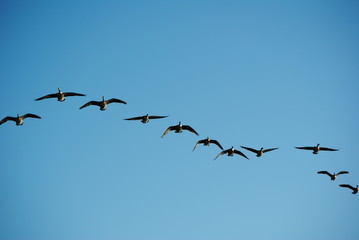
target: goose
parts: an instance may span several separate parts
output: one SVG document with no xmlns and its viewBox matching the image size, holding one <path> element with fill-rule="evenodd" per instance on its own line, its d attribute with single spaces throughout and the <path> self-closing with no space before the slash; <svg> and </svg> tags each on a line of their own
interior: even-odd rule
<svg viewBox="0 0 359 240">
<path fill-rule="evenodd" d="M 188 125 L 182 125 L 181 120 L 178 125 L 168 127 L 161 137 L 163 138 L 165 135 L 171 131 L 175 131 L 175 133 L 181 133 L 183 129 L 184 130 L 187 130 L 197 135 L 199 135 L 193 128 Z"/>
<path fill-rule="evenodd" d="M 260 157 L 265 153 L 273 150 L 275 150 L 279 148 L 264 149 L 263 150 L 263 146 L 260 150 L 257 150 L 252 148 L 241 146 L 243 148 L 252 152 L 256 153 L 257 155 L 255 156 Z"/>
<path fill-rule="evenodd" d="M 311 147 L 310 146 L 304 147 L 296 147 L 296 149 L 308 150 L 312 150 L 313 152 L 313 154 L 318 154 L 320 150 L 321 152 L 321 150 L 324 151 L 337 151 L 340 149 L 335 149 L 323 147 L 319 147 L 320 144 L 318 142 L 317 146 Z"/>
<path fill-rule="evenodd" d="M 336 180 L 337 176 L 341 174 L 347 174 L 350 172 L 346 171 L 339 171 L 341 172 L 331 174 L 327 171 L 320 171 L 316 173 L 319 174 L 325 174 L 329 176 L 333 181 Z"/>
<path fill-rule="evenodd" d="M 249 160 L 249 158 L 244 154 L 240 151 L 239 150 L 235 150 L 233 146 L 229 149 L 225 150 L 218 154 L 214 160 L 218 158 L 220 156 L 224 154 L 228 154 L 228 156 L 234 156 L 234 154 L 237 154 L 242 156 Z"/>
<path fill-rule="evenodd" d="M 205 146 L 209 146 L 210 144 L 211 143 L 212 143 L 216 144 L 219 148 L 223 150 L 223 148 L 217 140 L 210 139 L 208 136 L 206 139 L 200 140 L 197 142 L 192 151 L 194 151 L 199 144 L 203 144 Z"/>
<path fill-rule="evenodd" d="M 147 114 L 143 116 L 128 118 L 123 120 L 141 120 L 142 123 L 148 123 L 149 121 L 149 119 L 156 119 L 165 118 L 169 116 L 151 116 L 148 114 Z"/>
<path fill-rule="evenodd" d="M 114 98 L 110 99 L 105 101 L 105 99 L 103 95 L 102 97 L 102 101 L 91 101 L 87 103 L 80 107 L 80 109 L 82 109 L 91 105 L 95 105 L 99 106 L 101 111 L 102 111 L 106 110 L 108 104 L 116 102 L 114 103 L 120 103 L 127 104 L 127 103 L 121 100 Z"/>
<path fill-rule="evenodd" d="M 21 117 L 18 113 L 17 116 L 18 117 L 14 117 L 8 116 L 4 118 L 0 121 L 0 125 L 8 121 L 9 120 L 16 122 L 17 127 L 18 126 L 23 125 L 23 120 L 26 118 L 34 118 L 41 119 L 41 117 L 34 114 L 28 113 L 26 114 L 22 116 Z"/>
<path fill-rule="evenodd" d="M 59 102 L 65 101 L 65 97 L 74 96 L 86 96 L 86 95 L 78 93 L 70 92 L 62 92 L 60 88 L 58 88 L 58 93 L 50 94 L 44 96 L 36 99 L 34 100 L 37 101 L 50 98 L 57 98 L 57 101 L 61 101 Z"/>
<path fill-rule="evenodd" d="M 347 184 L 341 184 L 338 186 L 342 187 L 351 188 L 349 189 L 353 190 L 352 194 L 357 194 L 359 192 L 359 188 L 357 184 L 356 187 L 352 187 L 351 185 Z"/>
</svg>

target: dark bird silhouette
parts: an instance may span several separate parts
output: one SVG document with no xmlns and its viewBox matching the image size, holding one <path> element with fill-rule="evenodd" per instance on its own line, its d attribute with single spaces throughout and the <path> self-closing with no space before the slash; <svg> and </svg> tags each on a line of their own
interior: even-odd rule
<svg viewBox="0 0 359 240">
<path fill-rule="evenodd" d="M 220 148 L 223 150 L 223 148 L 217 140 L 210 139 L 208 136 L 206 139 L 200 140 L 197 142 L 193 149 L 193 152 L 199 144 L 203 144 L 205 146 L 209 146 L 211 142 L 212 143 L 215 144 Z"/>
<path fill-rule="evenodd" d="M 347 174 L 350 172 L 346 171 L 339 171 L 341 172 L 331 174 L 327 171 L 320 171 L 316 173 L 321 174 L 325 174 L 329 176 L 333 181 L 336 180 L 337 176 L 339 176 L 341 174 Z"/>
<path fill-rule="evenodd" d="M 218 154 L 214 160 L 218 158 L 220 156 L 224 154 L 228 154 L 228 156 L 234 156 L 234 154 L 237 154 L 242 156 L 249 160 L 249 158 L 244 154 L 240 151 L 239 150 L 235 150 L 233 146 L 229 149 L 225 150 Z"/>
<path fill-rule="evenodd" d="M 345 187 L 351 189 L 353 191 L 352 194 L 357 194 L 359 190 L 359 188 L 357 184 L 356 187 L 352 187 L 351 185 L 347 184 L 341 184 L 338 186 L 343 187 Z"/>
<path fill-rule="evenodd" d="M 159 119 L 169 117 L 167 116 L 151 116 L 148 114 L 147 114 L 143 116 L 128 118 L 123 120 L 141 120 L 142 123 L 148 123 L 150 119 Z"/>
<path fill-rule="evenodd" d="M 86 95 L 78 93 L 70 92 L 62 92 L 60 88 L 58 88 L 58 93 L 50 94 L 47 95 L 39 98 L 35 99 L 37 101 L 50 98 L 57 98 L 57 100 L 62 102 L 63 101 L 65 100 L 65 97 L 74 96 L 86 96 Z"/>
<path fill-rule="evenodd" d="M 313 154 L 318 154 L 320 150 L 321 151 L 337 151 L 340 149 L 335 149 L 324 147 L 319 147 L 320 144 L 317 144 L 317 146 L 311 147 L 312 146 L 300 147 L 296 147 L 296 149 L 308 150 L 312 150 L 313 152 Z"/>
<path fill-rule="evenodd" d="M 165 135 L 171 131 L 175 131 L 175 133 L 181 133 L 183 129 L 184 130 L 187 130 L 197 135 L 199 135 L 193 128 L 188 125 L 182 125 L 182 124 L 180 121 L 178 125 L 168 127 L 161 137 L 163 138 Z"/>
<path fill-rule="evenodd" d="M 262 149 L 258 150 L 252 148 L 241 146 L 243 148 L 252 152 L 256 153 L 257 155 L 255 156 L 260 157 L 264 154 L 264 153 L 278 149 L 278 148 L 265 149 L 261 148 Z"/>
<path fill-rule="evenodd" d="M 41 119 L 41 117 L 34 114 L 28 113 L 26 114 L 22 116 L 21 117 L 18 113 L 17 116 L 18 117 L 14 117 L 8 116 L 4 118 L 0 121 L 0 125 L 10 120 L 16 122 L 16 126 L 23 125 L 23 120 L 26 118 L 34 118 Z"/>
<path fill-rule="evenodd" d="M 108 104 L 113 103 L 118 103 L 127 104 L 127 103 L 119 99 L 113 98 L 105 101 L 104 96 L 102 96 L 102 101 L 91 101 L 87 103 L 80 107 L 80 109 L 82 109 L 91 105 L 94 105 L 99 106 L 101 111 L 107 110 L 106 109 Z"/>
</svg>

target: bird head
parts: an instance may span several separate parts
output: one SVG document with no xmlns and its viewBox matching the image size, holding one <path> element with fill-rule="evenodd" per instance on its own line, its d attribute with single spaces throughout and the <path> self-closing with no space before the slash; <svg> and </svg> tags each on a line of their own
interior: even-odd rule
<svg viewBox="0 0 359 240">
<path fill-rule="evenodd" d="M 105 99 L 103 95 L 102 97 L 102 101 L 105 101 Z"/>
</svg>

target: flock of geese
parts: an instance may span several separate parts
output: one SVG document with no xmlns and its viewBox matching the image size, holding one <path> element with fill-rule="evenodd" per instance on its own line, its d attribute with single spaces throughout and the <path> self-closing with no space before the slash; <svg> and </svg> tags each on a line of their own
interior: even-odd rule
<svg viewBox="0 0 359 240">
<path fill-rule="evenodd" d="M 203 144 L 204 146 L 208 146 L 212 143 L 218 146 L 222 150 L 214 159 L 214 160 L 223 155 L 233 156 L 236 154 L 241 156 L 249 160 L 249 158 L 243 153 L 232 146 L 230 149 L 224 150 L 220 143 L 216 140 L 208 138 L 200 140 L 196 143 L 192 151 L 194 151 L 199 144 Z M 102 97 L 102 101 L 90 101 L 80 107 L 80 109 L 90 106 L 98 106 L 102 112 L 103 111 L 106 110 L 107 106 L 112 103 L 116 103 L 127 104 L 126 102 L 116 98 L 112 98 L 108 100 Z M 87 95 L 73 92 L 62 92 L 59 87 L 57 93 L 49 94 L 39 98 L 35 99 L 37 101 L 52 98 L 57 98 L 57 101 L 61 102 L 65 101 L 65 97 L 78 96 L 85 96 Z M 0 125 L 8 121 L 14 121 L 17 126 L 23 125 L 24 119 L 28 118 L 32 118 L 41 119 L 41 117 L 34 114 L 28 113 L 21 116 L 19 114 L 15 117 L 8 116 L 4 118 L 0 121 Z M 180 133 L 184 130 L 191 132 L 197 135 L 199 135 L 191 126 L 187 125 L 183 125 L 180 121 L 178 125 L 170 126 L 166 129 L 162 136 L 162 138 L 167 134 L 172 131 L 176 133 Z M 317 146 L 296 147 L 296 149 L 307 150 L 313 151 L 313 154 L 317 154 L 321 151 L 338 151 L 338 149 L 334 149 L 325 147 L 320 147 L 318 143 Z M 146 114 L 146 115 L 137 117 L 127 118 L 124 120 L 139 120 L 143 123 L 148 123 L 150 119 L 159 119 L 169 117 L 167 116 L 155 116 Z M 243 146 L 240 147 L 256 154 L 257 157 L 261 157 L 264 153 L 279 149 L 278 148 L 260 149 L 259 150 Z M 319 171 L 318 174 L 325 174 L 329 176 L 332 181 L 336 180 L 338 176 L 344 174 L 348 174 L 348 171 L 341 171 L 337 173 L 332 174 L 327 171 Z M 348 184 L 339 184 L 340 187 L 348 188 L 352 190 L 352 194 L 357 194 L 359 190 L 358 184 L 354 187 Z"/>
</svg>

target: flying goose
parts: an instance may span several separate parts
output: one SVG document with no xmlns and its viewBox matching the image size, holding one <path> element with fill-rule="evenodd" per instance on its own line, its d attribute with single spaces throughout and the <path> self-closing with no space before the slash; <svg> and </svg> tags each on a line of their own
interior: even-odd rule
<svg viewBox="0 0 359 240">
<path fill-rule="evenodd" d="M 296 149 L 308 150 L 312 150 L 313 152 L 313 154 L 318 154 L 320 150 L 321 151 L 337 151 L 340 149 L 334 149 L 323 147 L 319 147 L 320 144 L 318 142 L 317 146 L 313 147 L 308 146 L 306 147 L 296 147 Z"/>
<path fill-rule="evenodd" d="M 214 160 L 218 158 L 220 156 L 224 154 L 228 154 L 228 156 L 233 156 L 235 154 L 241 155 L 242 156 L 249 160 L 249 158 L 244 154 L 238 150 L 235 150 L 233 146 L 229 149 L 225 150 L 218 154 Z"/>
<path fill-rule="evenodd" d="M 62 92 L 60 88 L 58 88 L 58 93 L 50 94 L 47 95 L 39 98 L 35 99 L 37 101 L 50 98 L 57 98 L 57 100 L 62 102 L 63 101 L 65 100 L 65 97 L 74 96 L 86 96 L 86 95 L 78 93 L 70 92 Z"/>
<path fill-rule="evenodd" d="M 99 106 L 101 111 L 107 110 L 106 109 L 107 105 L 111 103 L 120 103 L 127 104 L 127 103 L 121 100 L 114 98 L 110 99 L 105 101 L 104 96 L 102 96 L 102 101 L 91 101 L 87 103 L 80 107 L 80 109 L 82 109 L 91 105 L 95 105 Z"/>
<path fill-rule="evenodd" d="M 17 116 L 18 117 L 14 117 L 8 116 L 4 118 L 0 121 L 0 125 L 8 121 L 9 120 L 16 122 L 16 126 L 23 125 L 23 121 L 24 119 L 29 117 L 30 118 L 36 118 L 41 119 L 41 117 L 34 114 L 28 113 L 26 114 L 22 116 L 21 117 L 18 113 Z"/>
<path fill-rule="evenodd" d="M 184 130 L 187 130 L 197 135 L 199 135 L 193 128 L 188 125 L 182 125 L 181 120 L 178 125 L 168 127 L 166 131 L 165 131 L 161 137 L 163 138 L 167 133 L 171 131 L 175 131 L 175 133 L 181 133 L 183 129 Z"/>
<path fill-rule="evenodd" d="M 211 142 L 212 143 L 216 144 L 219 148 L 221 148 L 223 151 L 223 148 L 217 140 L 210 139 L 208 136 L 206 139 L 200 140 L 197 142 L 193 149 L 193 152 L 199 144 L 203 144 L 205 146 L 209 146 Z"/>
<path fill-rule="evenodd" d="M 358 184 L 357 186 L 356 184 L 356 188 L 351 186 L 352 185 L 346 184 L 341 184 L 338 186 L 342 187 L 351 188 L 349 189 L 353 190 L 352 194 L 357 194 L 359 190 Z"/>
<path fill-rule="evenodd" d="M 147 114 L 143 116 L 128 118 L 123 120 L 141 120 L 142 123 L 148 123 L 149 121 L 149 119 L 156 119 L 165 118 L 169 116 L 151 116 L 148 114 Z"/>
<path fill-rule="evenodd" d="M 341 174 L 347 174 L 350 172 L 346 171 L 339 171 L 341 172 L 331 174 L 327 171 L 320 171 L 316 173 L 321 174 L 325 174 L 329 176 L 333 181 L 336 180 L 337 176 Z"/>
<path fill-rule="evenodd" d="M 257 155 L 255 156 L 260 157 L 265 153 L 273 150 L 275 150 L 279 148 L 264 149 L 263 150 L 263 146 L 260 150 L 257 150 L 252 148 L 241 146 L 243 148 L 252 152 L 256 153 Z"/>
</svg>

